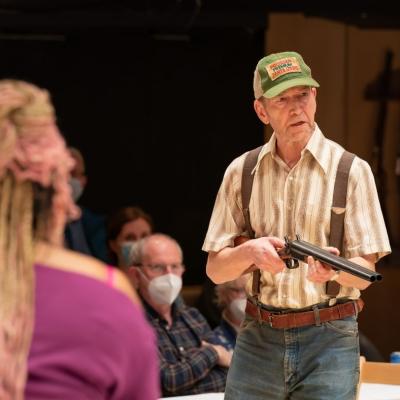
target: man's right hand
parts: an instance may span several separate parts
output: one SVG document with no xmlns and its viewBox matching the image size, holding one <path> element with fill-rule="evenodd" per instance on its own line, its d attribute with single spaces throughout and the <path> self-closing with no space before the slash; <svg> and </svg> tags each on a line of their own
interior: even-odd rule
<svg viewBox="0 0 400 400">
<path fill-rule="evenodd" d="M 241 245 L 246 246 L 250 254 L 249 255 L 253 260 L 253 264 L 256 265 L 259 269 L 267 271 L 273 274 L 279 273 L 285 269 L 286 265 L 278 255 L 277 250 L 284 247 L 285 243 L 283 240 L 276 237 L 262 237 L 254 239 L 249 239 L 242 236 L 235 239 L 235 245 Z"/>
</svg>

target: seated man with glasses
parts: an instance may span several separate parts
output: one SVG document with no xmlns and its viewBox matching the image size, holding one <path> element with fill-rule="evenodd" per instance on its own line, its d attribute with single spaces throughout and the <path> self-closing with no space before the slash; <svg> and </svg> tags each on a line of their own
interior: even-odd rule
<svg viewBox="0 0 400 400">
<path fill-rule="evenodd" d="M 172 396 L 211 392 L 224 392 L 227 371 L 231 360 L 231 353 L 221 346 L 216 336 L 201 313 L 195 308 L 186 306 L 179 295 L 182 287 L 182 278 L 185 268 L 183 264 L 183 254 L 180 245 L 172 238 L 163 234 L 153 234 L 132 243 L 128 255 L 129 266 L 127 270 L 128 275 L 141 296 L 148 319 L 154 328 L 158 338 L 158 347 L 160 359 L 160 373 L 163 396 Z"/>
</svg>

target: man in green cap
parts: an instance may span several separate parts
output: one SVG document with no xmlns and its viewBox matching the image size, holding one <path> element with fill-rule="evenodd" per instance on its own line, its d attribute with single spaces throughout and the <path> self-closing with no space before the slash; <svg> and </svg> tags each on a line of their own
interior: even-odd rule
<svg viewBox="0 0 400 400">
<path fill-rule="evenodd" d="M 258 62 L 254 75 L 254 109 L 259 119 L 265 124 L 270 124 L 274 131 L 270 139 L 255 156 L 252 163 L 244 165 L 248 152 L 238 157 L 228 166 L 216 199 L 203 249 L 208 252 L 207 274 L 216 284 L 235 279 L 248 271 L 254 272 L 246 287 L 248 296 L 245 319 L 238 336 L 225 391 L 225 400 L 297 399 L 318 400 L 355 399 L 359 367 L 359 350 L 357 316 L 363 305 L 359 292 L 369 286 L 368 282 L 345 272 L 337 273 L 328 266 L 310 257 L 296 269 L 288 269 L 276 251 L 285 246 L 284 238 L 295 239 L 298 234 L 301 239 L 338 254 L 341 247 L 341 256 L 373 270 L 377 261 L 391 251 L 373 177 L 368 164 L 325 137 L 314 120 L 318 82 L 312 78 L 311 70 L 297 52 L 283 52 L 266 56 Z M 242 187 L 242 172 L 247 172 L 253 179 L 248 206 Z M 240 236 L 249 239 L 239 241 Z"/>
</svg>

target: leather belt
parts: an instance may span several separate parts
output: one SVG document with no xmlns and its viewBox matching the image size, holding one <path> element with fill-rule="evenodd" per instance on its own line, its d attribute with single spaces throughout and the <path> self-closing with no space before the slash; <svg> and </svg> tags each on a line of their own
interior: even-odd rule
<svg viewBox="0 0 400 400">
<path fill-rule="evenodd" d="M 363 309 L 364 303 L 359 297 L 359 299 L 350 301 L 325 308 L 320 308 L 314 307 L 312 311 L 282 313 L 264 310 L 261 305 L 257 305 L 248 300 L 246 306 L 246 313 L 257 320 L 267 322 L 272 328 L 291 328 L 312 325 L 319 325 L 322 323 L 329 321 L 342 319 L 359 313 Z"/>
</svg>

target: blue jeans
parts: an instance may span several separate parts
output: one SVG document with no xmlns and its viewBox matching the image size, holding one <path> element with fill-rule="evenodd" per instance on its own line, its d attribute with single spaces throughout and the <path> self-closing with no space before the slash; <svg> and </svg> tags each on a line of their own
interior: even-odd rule
<svg viewBox="0 0 400 400">
<path fill-rule="evenodd" d="M 224 400 L 231 400 L 351 400 L 355 399 L 359 374 L 359 353 L 358 326 L 356 316 L 324 323 L 319 326 L 315 325 L 297 328 L 285 329 L 271 328 L 268 323 L 255 321 L 247 315 L 237 339 L 232 361 L 228 374 Z"/>
</svg>

